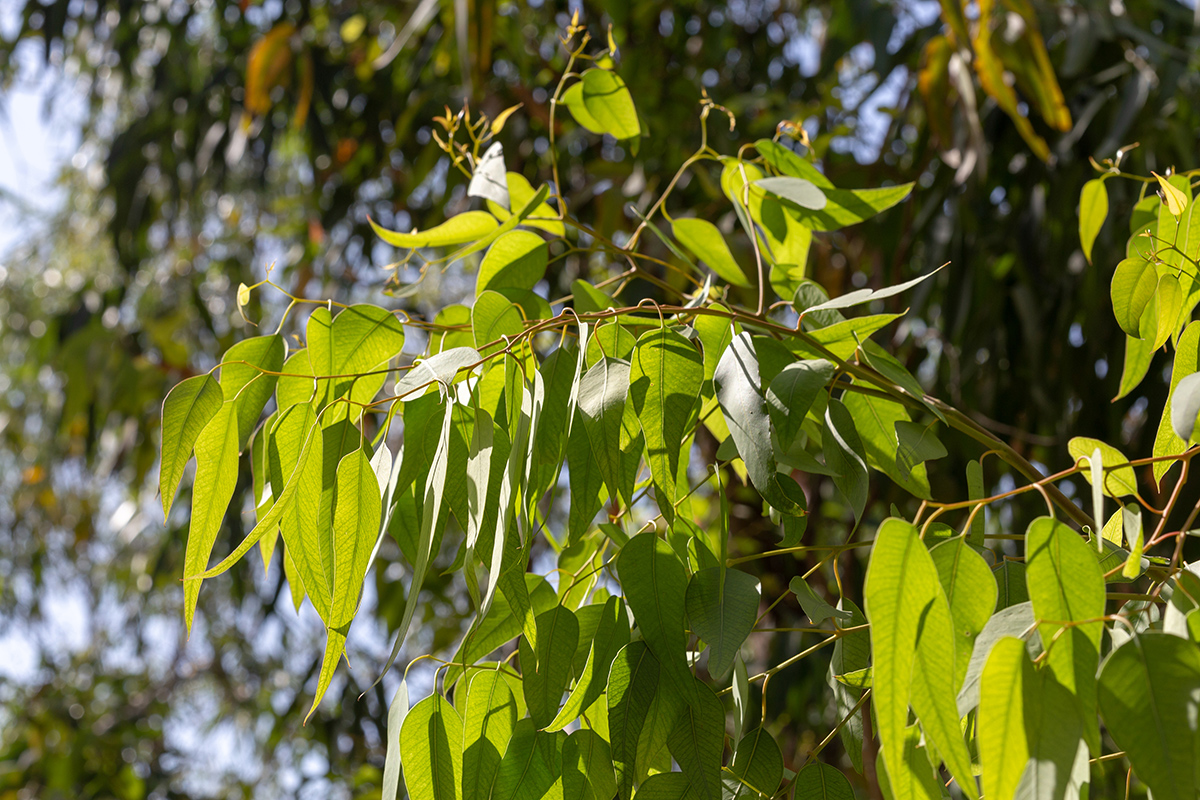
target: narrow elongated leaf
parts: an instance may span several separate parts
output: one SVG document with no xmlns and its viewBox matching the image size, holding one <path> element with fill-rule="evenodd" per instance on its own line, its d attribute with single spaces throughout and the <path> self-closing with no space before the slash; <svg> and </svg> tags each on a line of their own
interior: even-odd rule
<svg viewBox="0 0 1200 800">
<path fill-rule="evenodd" d="M 773 737 L 760 726 L 738 741 L 727 775 L 723 776 L 723 797 L 727 800 L 746 800 L 774 796 L 783 777 L 783 760 L 781 752 Z"/>
<path fill-rule="evenodd" d="M 1146 632 L 1134 636 L 1111 653 L 1102 667 L 1099 678 L 1099 710 L 1114 741 L 1124 751 L 1138 778 L 1149 787 L 1156 800 L 1182 800 L 1194 798 L 1199 782 L 1197 752 L 1198 743 L 1197 716 L 1200 711 L 1200 650 L 1195 643 L 1166 633 Z"/>
<path fill-rule="evenodd" d="M 830 354 L 837 358 L 845 360 L 850 358 L 862 345 L 867 338 L 899 318 L 901 314 L 875 314 L 849 319 L 820 328 L 806 335 L 808 339 L 822 346 L 825 350 L 820 350 L 804 339 L 790 339 L 784 344 L 802 358 L 826 358 Z"/>
<path fill-rule="evenodd" d="M 681 455 L 686 456 L 683 445 L 692 410 L 698 400 L 703 379 L 703 362 L 700 354 L 689 340 L 664 327 L 647 333 L 639 338 L 629 370 L 629 396 L 645 436 L 646 458 L 653 478 L 660 509 L 669 526 L 674 519 L 674 504 L 679 498 L 678 479 Z"/>
<path fill-rule="evenodd" d="M 938 597 L 939 589 L 936 569 L 914 525 L 903 520 L 890 518 L 880 524 L 872 550 L 865 583 L 864 596 L 870 628 L 874 664 L 873 699 L 882 751 L 889 768 L 888 776 L 896 800 L 905 800 L 919 796 L 916 778 L 905 766 L 891 767 L 905 764 L 905 729 L 907 725 L 911 678 L 916 657 L 921 617 Z"/>
<path fill-rule="evenodd" d="M 440 695 L 434 694 L 418 702 L 405 716 L 401 732 L 401 753 L 404 781 L 408 796 L 414 800 L 460 800 L 461 792 L 463 724 L 460 714 L 448 700 Z"/>
<path fill-rule="evenodd" d="M 1050 518 L 1042 517 L 1031 523 L 1026 533 L 1026 555 L 1028 588 L 1042 641 L 1047 644 L 1049 666 L 1060 683 L 1078 698 L 1085 718 L 1084 735 L 1092 752 L 1098 752 L 1100 743 L 1096 711 L 1096 673 L 1098 665 L 1105 607 L 1105 583 L 1093 552 L 1078 534 L 1065 525 Z M 1068 627 L 1063 625 L 1067 622 L 1079 623 Z"/>
<path fill-rule="evenodd" d="M 507 598 L 500 593 L 486 614 L 474 622 L 456 651 L 453 660 L 455 665 L 473 663 L 520 635 L 523 625 L 515 616 Z M 535 617 L 551 608 L 556 602 L 556 593 L 544 577 L 527 572 L 524 576 L 531 609 Z M 444 682 L 445 686 L 453 686 L 465 672 L 460 666 L 449 666 L 446 672 Z M 518 705 L 523 704 L 523 697 L 517 696 Z"/>
<path fill-rule="evenodd" d="M 381 499 L 378 480 L 364 451 L 357 449 L 342 458 L 337 470 L 337 484 L 333 523 L 334 578 L 330 626 L 340 627 L 349 623 L 355 614 L 372 551 L 380 530 L 381 514 Z"/>
<path fill-rule="evenodd" d="M 799 772 L 794 783 L 793 800 L 853 800 L 855 795 L 849 782 L 843 773 L 835 768 L 815 760 Z"/>
<path fill-rule="evenodd" d="M 845 686 L 841 676 L 869 669 L 870 657 L 870 635 L 868 630 L 863 629 L 841 636 L 834 644 L 826 680 L 834 694 L 839 719 L 844 720 L 839 735 L 856 771 L 862 773 L 864 739 L 862 710 L 850 716 L 861 697 L 862 690 Z M 839 610 L 846 610 L 851 614 L 847 627 L 866 626 L 867 620 L 861 609 L 846 597 L 839 601 Z"/>
<path fill-rule="evenodd" d="M 365 379 L 353 376 L 375 370 L 402 350 L 404 341 L 403 325 L 393 313 L 377 306 L 361 304 L 342 309 L 334 318 L 326 307 L 318 307 L 310 316 L 307 327 L 308 353 L 314 376 L 339 376 L 318 381 L 317 398 L 322 406 L 339 397 L 349 395 L 358 401 L 364 399 L 356 392 Z M 377 391 L 384 376 L 379 373 L 372 384 Z"/>
<path fill-rule="evenodd" d="M 236 401 L 240 449 L 245 447 L 267 401 L 275 389 L 278 378 L 274 373 L 281 371 L 285 355 L 285 346 L 282 336 L 276 335 L 253 337 L 238 342 L 228 349 L 222 357 L 223 365 L 220 372 L 220 384 L 225 399 Z"/>
<path fill-rule="evenodd" d="M 629 643 L 631 634 L 627 614 L 620 597 L 614 596 L 607 600 L 601 612 L 588 652 L 587 659 L 574 688 L 558 715 L 546 729 L 554 731 L 562 729 L 600 698 L 605 689 L 613 660 L 620 649 Z"/>
<path fill-rule="evenodd" d="M 810 307 L 804 310 L 804 314 L 832 310 L 838 310 L 878 300 L 882 300 L 902 293 L 918 285 L 939 272 L 940 267 L 924 275 L 897 285 L 876 290 L 866 289 L 854 290 L 838 297 Z"/>
<path fill-rule="evenodd" d="M 536 617 L 537 635 L 535 651 L 524 638 L 519 645 L 526 705 L 537 728 L 544 728 L 554 719 L 571 675 L 572 661 L 579 637 L 579 626 L 574 614 L 559 604 Z"/>
<path fill-rule="evenodd" d="M 1026 732 L 1024 683 L 1032 668 L 1025 651 L 1025 643 L 1013 637 L 1003 637 L 993 645 L 982 674 L 977 739 L 984 794 L 989 800 L 1012 800 L 1030 756 Z"/>
<path fill-rule="evenodd" d="M 318 677 L 317 687 L 310 707 L 304 719 L 305 724 L 316 710 L 331 682 L 337 666 L 344 654 L 346 637 L 349 625 L 338 628 L 326 628 L 327 640 L 321 667 Z"/>
<path fill-rule="evenodd" d="M 1080 203 L 1079 233 L 1082 250 L 1088 262 L 1092 263 L 1092 249 L 1096 238 L 1108 214 L 1108 198 L 1103 177 L 1087 181 L 1081 190 Z"/>
<path fill-rule="evenodd" d="M 474 675 L 468 684 L 463 713 L 463 741 L 462 800 L 487 800 L 491 795 L 493 782 L 517 722 L 516 700 L 500 670 L 485 670 Z"/>
<path fill-rule="evenodd" d="M 185 619 L 189 634 L 202 581 L 186 579 L 197 577 L 206 570 L 219 530 L 237 483 L 239 453 L 238 428 L 235 402 L 227 399 L 201 433 L 195 444 L 197 467 L 192 493 L 191 517 L 185 554 Z"/>
<path fill-rule="evenodd" d="M 401 732 L 404 720 L 409 710 L 408 684 L 402 679 L 389 706 L 386 734 L 387 742 L 381 796 L 385 800 L 396 800 L 398 795 L 401 769 Z"/>
<path fill-rule="evenodd" d="M 938 577 L 949 604 L 954 631 L 955 653 L 955 694 L 961 688 L 966 675 L 975 641 L 994 614 L 998 590 L 995 579 L 986 561 L 961 537 L 955 537 L 932 548 L 930 553 L 938 573 Z"/>
<path fill-rule="evenodd" d="M 635 780 L 638 743 L 648 710 L 652 704 L 659 684 L 659 664 L 644 641 L 635 641 L 621 649 L 615 657 L 609 674 L 607 692 L 608 718 L 612 756 L 618 790 L 621 800 L 631 800 Z"/>
<path fill-rule="evenodd" d="M 1187 447 L 1187 442 L 1195 428 L 1195 420 L 1200 411 L 1200 395 L 1195 389 L 1180 391 L 1178 395 L 1181 402 L 1180 416 L 1182 425 L 1178 427 L 1174 424 L 1174 411 L 1177 388 L 1182 380 L 1200 370 L 1200 323 L 1192 322 L 1187 325 L 1177 341 L 1171 374 L 1168 398 L 1164 407 L 1154 441 L 1153 453 L 1155 457 L 1181 454 Z M 1172 461 L 1164 460 L 1153 463 L 1153 473 L 1156 482 L 1160 482 L 1165 474 L 1173 465 Z M 1200 223 L 1200 216 L 1193 207 L 1190 214 Z M 1182 437 L 1177 430 L 1188 430 L 1188 437 Z M 1194 386 L 1197 382 L 1193 380 L 1190 385 Z"/>
<path fill-rule="evenodd" d="M 760 139 L 755 142 L 755 148 L 774 169 L 783 174 L 805 179 L 822 188 L 835 188 L 831 182 L 813 165 L 781 143 L 768 139 Z"/>
<path fill-rule="evenodd" d="M 779 476 L 771 440 L 770 419 L 762 392 L 758 358 L 753 340 L 748 332 L 735 337 L 722 355 L 714 374 L 714 388 L 738 452 L 745 464 L 751 483 L 773 507 L 787 514 L 800 515 L 805 514 L 806 502 L 803 493 L 793 480 Z"/>
<path fill-rule="evenodd" d="M 686 638 L 684 622 L 687 579 L 683 565 L 672 549 L 651 530 L 634 537 L 622 548 L 617 560 L 617 571 L 626 600 L 644 640 L 661 666 L 664 680 L 672 683 L 681 695 L 686 696 L 692 691 L 692 677 L 687 668 L 685 653 Z"/>
<path fill-rule="evenodd" d="M 830 231 L 856 224 L 872 217 L 900 203 L 911 193 L 913 183 L 872 189 L 853 190 L 821 188 L 826 200 L 825 206 L 817 210 L 796 205 L 795 210 L 798 222 L 814 231 Z"/>
<path fill-rule="evenodd" d="M 697 571 L 688 583 L 686 597 L 686 609 L 691 628 L 709 647 L 709 671 L 716 679 L 723 679 L 732 668 L 735 656 L 754 626 L 761 598 L 761 587 L 757 578 L 738 570 L 712 567 Z"/>
<path fill-rule="evenodd" d="M 725 736 L 724 729 L 724 711 L 720 701 L 709 686 L 698 679 L 693 681 L 693 689 L 696 701 L 685 706 L 678 716 L 667 742 L 671 755 L 688 777 L 693 791 L 700 800 L 720 800 L 722 792 L 720 773 Z"/>
<path fill-rule="evenodd" d="M 221 409 L 224 399 L 220 386 L 210 373 L 188 378 L 173 387 L 164 400 L 161 417 L 161 438 L 160 494 L 166 520 L 185 468 L 197 440 L 208 424 Z"/>
<path fill-rule="evenodd" d="M 1158 277 L 1155 267 L 1145 260 L 1138 258 L 1128 258 L 1119 262 L 1115 270 L 1111 284 L 1111 292 L 1114 315 L 1120 327 L 1131 337 L 1140 338 L 1140 322 L 1147 306 L 1152 301 L 1157 285 Z"/>
<path fill-rule="evenodd" d="M 621 478 L 620 452 L 621 448 L 621 423 L 629 388 L 630 368 L 628 363 L 605 357 L 590 368 L 580 380 L 578 395 L 578 406 L 593 454 L 611 498 L 620 496 Z"/>
<path fill-rule="evenodd" d="M 617 786 L 608 742 L 593 730 L 581 729 L 567 736 L 562 753 L 563 797 L 582 800 L 611 800 L 617 793 Z"/>
<path fill-rule="evenodd" d="M 1081 742 L 1082 722 L 1077 702 L 1071 693 L 1056 680 L 1049 669 L 1035 670 L 1026 666 L 1023 687 L 1024 719 L 1029 756 L 1029 760 L 1017 789 L 1017 795 L 1027 800 L 1058 800 L 1066 795 Z"/>
<path fill-rule="evenodd" d="M 1042 653 L 1041 642 L 1033 614 L 1032 604 L 1026 601 L 997 611 L 988 621 L 975 641 L 966 675 L 957 699 L 959 717 L 964 717 L 979 705 L 981 677 L 991 651 L 996 642 L 1006 637 L 1022 638 L 1032 656 Z"/>
<path fill-rule="evenodd" d="M 726 241 L 716 226 L 707 220 L 696 218 L 679 218 L 672 221 L 672 232 L 676 239 L 705 263 L 721 278 L 736 286 L 748 287 L 752 285 L 735 259 Z"/>
<path fill-rule="evenodd" d="M 834 473 L 833 482 L 852 510 L 856 524 L 861 517 L 866 503 L 869 486 L 863 446 L 850 413 L 839 399 L 829 398 L 825 416 L 826 434 L 822 438 L 822 449 L 827 467 Z"/>
<path fill-rule="evenodd" d="M 495 230 L 500 225 L 495 217 L 485 211 L 468 211 L 454 216 L 437 226 L 422 232 L 415 231 L 408 233 L 393 231 L 383 228 L 371 220 L 370 223 L 376 234 L 385 242 L 395 247 L 407 249 L 413 249 L 425 247 L 442 247 L 472 242 L 482 238 Z"/>
<path fill-rule="evenodd" d="M 817 595 L 801 576 L 794 576 L 789 583 L 789 589 L 796 595 L 801 607 L 814 625 L 818 625 L 826 619 L 834 619 L 841 622 L 848 622 L 852 616 L 850 611 L 841 610 L 833 606 Z"/>
</svg>

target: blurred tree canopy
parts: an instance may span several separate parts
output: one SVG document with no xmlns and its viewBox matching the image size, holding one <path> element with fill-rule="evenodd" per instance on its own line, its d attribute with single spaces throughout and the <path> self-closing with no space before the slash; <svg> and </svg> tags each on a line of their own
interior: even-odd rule
<svg viewBox="0 0 1200 800">
<path fill-rule="evenodd" d="M 0 263 L 0 529 L 0 637 L 31 655 L 0 687 L 0 797 L 370 796 L 378 791 L 386 685 L 374 688 L 404 588 L 391 570 L 375 575 L 376 628 L 348 642 L 353 677 L 334 685 L 321 711 L 302 728 L 303 700 L 320 664 L 320 625 L 292 611 L 280 571 L 223 578 L 227 590 L 202 594 L 197 632 L 185 641 L 180 615 L 184 519 L 159 523 L 154 475 L 159 402 L 171 384 L 205 368 L 244 331 L 235 290 L 267 274 L 296 295 L 354 301 L 388 290 L 396 307 L 427 315 L 470 294 L 470 282 L 451 270 L 411 291 L 385 280 L 394 253 L 371 234 L 368 219 L 393 229 L 430 226 L 467 206 L 466 183 L 434 141 L 433 116 L 465 106 L 494 115 L 520 104 L 501 134 L 510 170 L 545 179 L 551 135 L 580 160 L 560 177 L 574 208 L 591 205 L 602 236 L 616 231 L 697 146 L 702 93 L 730 111 L 736 131 L 714 113 L 708 133 L 724 150 L 777 132 L 807 142 L 837 186 L 877 186 L 913 180 L 921 187 L 900 210 L 814 242 L 807 273 L 834 295 L 862 285 L 891 284 L 950 260 L 946 287 L 918 292 L 905 325 L 916 343 L 903 356 L 930 393 L 946 397 L 1037 462 L 1065 462 L 1069 435 L 1097 436 L 1139 452 L 1153 436 L 1146 408 L 1162 406 L 1167 384 L 1155 380 L 1115 404 L 1119 367 L 1103 359 L 1124 341 L 1108 308 L 1108 285 L 1126 235 L 1103 229 L 1089 265 L 1078 245 L 1076 203 L 1093 164 L 1125 147 L 1125 167 L 1141 173 L 1196 166 L 1200 81 L 1195 12 L 1176 0 L 920 2 L 916 0 L 528 3 L 470 0 L 405 2 L 30 0 L 0 40 L 0 86 L 13 87 L 46 70 L 61 76 L 60 91 L 87 98 L 80 155 L 61 177 L 67 203 Z M 649 132 L 631 152 L 566 125 L 550 132 L 546 81 L 564 67 L 557 36 L 577 7 L 593 31 L 611 30 L 621 68 Z M 433 577 L 421 647 L 449 647 L 469 609 Z M 807 668 L 771 683 L 799 731 L 824 714 L 810 702 L 824 674 Z M 700 175 L 675 190 L 682 206 L 719 213 L 722 189 Z M 563 297 L 574 278 L 607 275 L 610 265 L 567 256 L 549 291 Z M 1125 219 L 1138 197 L 1114 190 L 1114 219 Z M 227 543 L 241 539 L 241 518 L 230 515 Z M 245 314 L 256 320 L 271 311 L 256 298 Z"/>
</svg>

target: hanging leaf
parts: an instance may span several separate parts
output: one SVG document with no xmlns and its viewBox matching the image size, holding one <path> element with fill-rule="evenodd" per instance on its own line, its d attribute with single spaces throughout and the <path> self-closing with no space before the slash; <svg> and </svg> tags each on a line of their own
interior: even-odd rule
<svg viewBox="0 0 1200 800">
<path fill-rule="evenodd" d="M 819 211 L 825 208 L 827 204 L 826 193 L 807 179 L 786 176 L 762 178 L 754 181 L 754 186 L 789 203 L 804 209 Z"/>
<path fill-rule="evenodd" d="M 402 679 L 389 706 L 386 733 L 386 755 L 381 790 L 381 797 L 387 800 L 395 800 L 398 794 L 401 768 L 401 732 L 404 720 L 409 710 L 408 687 L 406 681 Z"/>
<path fill-rule="evenodd" d="M 445 247 L 478 241 L 499 228 L 499 222 L 492 214 L 482 211 L 468 211 L 451 217 L 440 225 L 422 232 L 416 231 L 405 233 L 388 230 L 369 220 L 374 232 L 385 242 L 397 248 L 410 249 L 429 247 Z"/>
<path fill-rule="evenodd" d="M 476 673 L 468 684 L 463 710 L 462 800 L 488 800 L 503 754 L 507 748 L 517 722 L 517 708 L 514 696 L 501 672 L 490 669 Z"/>
<path fill-rule="evenodd" d="M 825 433 L 822 437 L 822 450 L 827 467 L 833 472 L 833 482 L 853 513 L 856 525 L 861 517 L 866 504 L 869 487 L 863 445 L 856 430 L 852 416 L 840 400 L 830 397 L 825 416 Z"/>
<path fill-rule="evenodd" d="M 1092 263 L 1092 251 L 1093 245 L 1108 213 L 1108 198 L 1103 177 L 1087 181 L 1081 190 L 1080 201 L 1079 235 L 1082 249 L 1088 263 Z"/>
<path fill-rule="evenodd" d="M 897 467 L 902 474 L 911 475 L 913 469 L 927 461 L 940 459 L 948 455 L 945 445 L 932 433 L 933 424 L 923 425 L 903 420 L 894 423 L 898 441 L 897 458 Z"/>
<path fill-rule="evenodd" d="M 841 676 L 869 669 L 870 657 L 870 631 L 864 628 L 841 636 L 834 644 L 826 680 L 834 695 L 839 719 L 845 720 L 839 735 L 856 771 L 862 773 L 864 740 L 862 709 L 851 715 L 862 695 L 862 691 L 845 685 Z M 847 598 L 842 598 L 838 605 L 839 610 L 848 611 L 851 616 L 844 627 L 858 627 L 867 625 L 867 620 L 861 609 Z"/>
<path fill-rule="evenodd" d="M 798 178 L 803 178 L 824 189 L 835 188 L 825 175 L 803 158 L 787 148 L 784 144 L 768 139 L 760 139 L 755 142 L 755 148 L 774 169 L 783 174 Z"/>
<path fill-rule="evenodd" d="M 710 221 L 697 218 L 678 218 L 672 221 L 672 232 L 675 238 L 706 264 L 720 277 L 733 285 L 748 288 L 752 285 L 733 255 L 726 241 L 716 226 Z"/>
<path fill-rule="evenodd" d="M 685 597 L 687 590 L 687 579 L 683 565 L 667 543 L 658 538 L 652 530 L 632 538 L 621 550 L 617 560 L 617 572 L 625 598 L 643 638 L 661 666 L 663 677 L 682 693 L 691 692 L 691 676 L 685 660 Z"/>
<path fill-rule="evenodd" d="M 580 713 L 596 702 L 604 692 L 612 663 L 618 651 L 630 641 L 630 629 L 627 614 L 620 597 L 614 596 L 608 599 L 602 609 L 588 650 L 587 659 L 574 688 L 556 718 L 547 726 L 548 730 L 560 730 L 578 717 Z"/>
<path fill-rule="evenodd" d="M 184 615 L 187 629 L 190 633 L 201 584 L 201 580 L 187 580 L 197 577 L 206 570 L 221 525 L 236 487 L 238 475 L 239 447 L 236 401 L 228 399 L 211 419 L 196 440 L 195 447 L 197 465 L 192 494 L 191 514 L 185 556 L 184 573 L 185 602 Z"/>
<path fill-rule="evenodd" d="M 964 717 L 979 704 L 981 677 L 991 650 L 997 642 L 1005 637 L 1023 638 L 1032 658 L 1042 652 L 1041 639 L 1037 632 L 1032 604 L 1027 601 L 999 610 L 988 620 L 980 634 L 976 637 L 966 675 L 958 695 L 957 704 L 960 717 Z"/>
<path fill-rule="evenodd" d="M 1174 410 L 1177 388 L 1184 378 L 1200 371 L 1200 323 L 1193 322 L 1187 325 L 1176 344 L 1168 395 L 1156 433 L 1152 455 L 1158 457 L 1181 454 L 1187 449 L 1187 441 L 1194 430 L 1196 417 L 1200 414 L 1200 397 L 1196 397 L 1196 389 L 1192 388 L 1179 393 L 1183 406 L 1180 410 L 1180 428 L 1189 430 L 1189 437 L 1180 436 L 1174 423 Z M 1174 464 L 1169 459 L 1153 463 L 1153 473 L 1156 483 L 1160 482 Z M 1194 208 L 1191 213 L 1199 221 Z M 1194 402 L 1194 408 L 1188 405 Z"/>
<path fill-rule="evenodd" d="M 763 728 L 759 727 L 738 741 L 727 775 L 723 776 L 723 797 L 727 800 L 749 800 L 764 797 L 773 797 L 783 777 L 784 764 L 781 752 L 773 737 Z"/>
<path fill-rule="evenodd" d="M 637 414 L 646 442 L 646 459 L 652 474 L 660 509 L 669 526 L 674 519 L 674 505 L 680 496 L 677 478 L 679 473 L 682 447 L 693 408 L 698 400 L 703 379 L 703 365 L 701 356 L 692 343 L 679 334 L 664 327 L 644 334 L 638 339 L 629 372 L 629 397 Z"/>
<path fill-rule="evenodd" d="M 900 203 L 911 193 L 913 183 L 863 190 L 822 189 L 826 202 L 822 208 L 817 209 L 795 206 L 795 214 L 800 224 L 814 231 L 833 231 L 862 222 Z"/>
<path fill-rule="evenodd" d="M 794 441 L 804 421 L 818 394 L 831 381 L 836 369 L 831 362 L 821 359 L 795 362 L 787 365 L 772 379 L 765 394 L 772 426 L 781 445 L 786 448 Z"/>
<path fill-rule="evenodd" d="M 975 642 L 991 618 L 995 609 L 998 590 L 995 579 L 986 561 L 961 537 L 955 537 L 931 548 L 930 553 L 938 573 L 938 577 L 949 604 L 954 631 L 956 673 L 954 687 L 957 694 L 965 678 Z"/>
<path fill-rule="evenodd" d="M 631 800 L 635 780 L 638 742 L 649 710 L 654 700 L 659 683 L 659 664 L 644 641 L 633 641 L 620 650 L 613 661 L 607 685 L 607 702 L 612 758 L 620 800 Z"/>
<path fill-rule="evenodd" d="M 477 295 L 486 290 L 500 290 L 505 289 L 532 290 L 543 277 L 548 263 L 549 252 L 545 240 L 537 234 L 523 230 L 514 230 L 500 237 L 490 246 L 479 267 L 476 288 Z"/>
<path fill-rule="evenodd" d="M 164 400 L 161 417 L 161 437 L 160 493 L 166 521 L 186 465 L 192 454 L 193 447 L 207 425 L 221 409 L 224 399 L 220 386 L 210 373 L 188 378 L 173 387 Z"/>
<path fill-rule="evenodd" d="M 831 766 L 814 761 L 800 771 L 794 781 L 793 800 L 851 800 L 855 797 L 852 787 L 842 772 Z"/>
<path fill-rule="evenodd" d="M 1158 183 L 1168 211 L 1172 216 L 1180 217 L 1190 202 L 1189 197 L 1165 178 L 1157 173 L 1152 172 Z"/>
<path fill-rule="evenodd" d="M 562 697 L 571 676 L 572 661 L 579 638 L 579 626 L 574 614 L 559 604 L 536 617 L 537 634 L 536 650 L 523 638 L 518 646 L 527 708 L 537 728 L 546 728 L 557 715 Z"/>
<path fill-rule="evenodd" d="M 617 794 L 617 786 L 611 758 L 611 751 L 607 741 L 593 730 L 580 729 L 568 736 L 563 746 L 562 759 L 563 797 L 581 800 L 610 800 Z"/>
<path fill-rule="evenodd" d="M 1137 777 L 1149 787 L 1156 800 L 1181 800 L 1195 797 L 1197 755 L 1200 744 L 1197 731 L 1197 698 L 1200 694 L 1200 650 L 1195 643 L 1166 633 L 1146 632 L 1135 636 L 1112 652 L 1103 665 L 1098 682 L 1099 708 L 1108 729 L 1118 747 L 1124 750 Z"/>
<path fill-rule="evenodd" d="M 1032 669 L 1025 651 L 1025 643 L 1013 637 L 1003 637 L 992 647 L 982 674 L 977 739 L 984 794 L 989 800 L 1009 800 L 1013 797 L 1030 757 L 1026 728 L 1024 696 L 1024 682 Z"/>
<path fill-rule="evenodd" d="M 580 88 L 573 93 L 570 89 L 562 98 L 579 123 L 594 133 L 611 135 L 618 140 L 632 139 L 640 135 L 641 128 L 631 95 L 620 77 L 610 70 L 595 68 L 584 71 L 578 84 Z"/>
<path fill-rule="evenodd" d="M 351 393 L 363 379 L 353 376 L 377 369 L 401 351 L 404 341 L 404 326 L 391 312 L 377 306 L 361 304 L 344 308 L 333 318 L 327 307 L 318 307 L 309 318 L 307 329 L 309 359 L 315 376 L 340 376 L 318 381 L 317 398 L 323 408 L 336 398 L 349 395 L 361 401 Z M 377 391 L 385 376 L 380 373 L 374 386 Z"/>
<path fill-rule="evenodd" d="M 825 619 L 832 619 L 842 622 L 849 622 L 852 616 L 850 611 L 841 610 L 833 606 L 818 596 L 801 576 L 794 576 L 789 583 L 789 588 L 796 596 L 801 606 L 813 625 L 820 625 Z"/>
<path fill-rule="evenodd" d="M 868 465 L 885 473 L 902 488 L 920 498 L 927 499 L 931 496 L 925 468 L 923 464 L 916 466 L 907 474 L 897 466 L 897 456 L 899 445 L 895 423 L 909 420 L 908 412 L 900 403 L 855 392 L 847 392 L 842 399 L 853 420 L 863 444 Z"/>
<path fill-rule="evenodd" d="M 688 777 L 694 795 L 701 800 L 721 800 L 722 790 L 720 777 L 722 756 L 725 744 L 724 709 L 719 699 L 708 685 L 697 679 L 693 679 L 693 691 L 697 701 L 687 704 L 680 713 L 667 740 L 670 754 Z"/>
<path fill-rule="evenodd" d="M 628 363 L 604 357 L 588 370 L 580 380 L 578 392 L 578 408 L 592 449 L 592 453 L 611 497 L 619 497 L 621 482 L 620 448 L 621 442 L 621 422 L 629 386 L 630 368 Z"/>
<path fill-rule="evenodd" d="M 502 294 L 491 290 L 485 290 L 478 296 L 472 309 L 472 325 L 476 348 L 485 355 L 493 354 L 504 348 L 506 340 L 510 342 L 524 332 L 524 321 L 517 306 Z"/>
<path fill-rule="evenodd" d="M 757 578 L 738 570 L 712 567 L 695 572 L 688 584 L 686 594 L 687 617 L 692 631 L 709 646 L 708 672 L 716 679 L 722 680 L 733 667 L 734 658 L 755 624 L 761 598 L 761 587 Z"/>
<path fill-rule="evenodd" d="M 331 627 L 347 626 L 354 616 L 374 545 L 380 530 L 381 514 L 381 498 L 378 480 L 364 451 L 358 448 L 342 458 L 337 469 L 333 530 L 334 541 L 333 550 L 334 572 Z"/>
<path fill-rule="evenodd" d="M 463 769 L 462 759 L 463 723 L 459 712 L 441 695 L 435 694 L 418 702 L 405 717 L 401 731 L 401 754 L 405 787 L 411 800 L 458 800 Z"/>
</svg>

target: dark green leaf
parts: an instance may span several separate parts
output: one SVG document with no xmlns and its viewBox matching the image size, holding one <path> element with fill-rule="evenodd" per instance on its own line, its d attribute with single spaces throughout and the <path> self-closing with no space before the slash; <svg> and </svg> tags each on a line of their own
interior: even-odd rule
<svg viewBox="0 0 1200 800">
<path fill-rule="evenodd" d="M 659 664 L 644 641 L 634 641 L 620 650 L 613 661 L 607 684 L 608 719 L 612 756 L 618 790 L 621 800 L 631 800 L 635 780 L 638 744 L 647 713 L 654 700 L 659 683 Z"/>
<path fill-rule="evenodd" d="M 708 669 L 711 675 L 718 680 L 723 679 L 731 670 L 735 656 L 754 626 L 761 597 L 761 589 L 758 579 L 741 571 L 718 566 L 700 570 L 693 575 L 687 586 L 686 599 L 687 617 L 693 630 L 709 647 Z"/>
</svg>

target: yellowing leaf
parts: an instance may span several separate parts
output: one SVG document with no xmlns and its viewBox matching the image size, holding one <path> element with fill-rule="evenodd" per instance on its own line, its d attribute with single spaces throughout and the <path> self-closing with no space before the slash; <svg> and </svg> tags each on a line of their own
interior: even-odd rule
<svg viewBox="0 0 1200 800">
<path fill-rule="evenodd" d="M 416 231 L 406 233 L 389 230 L 381 227 L 371 219 L 370 224 L 378 236 L 386 242 L 398 248 L 411 249 L 426 247 L 441 247 L 462 244 L 479 240 L 496 230 L 500 226 L 495 217 L 485 211 L 468 211 L 451 217 L 440 225 L 422 232 Z"/>
<path fill-rule="evenodd" d="M 1189 201 L 1187 195 L 1170 183 L 1170 181 L 1157 173 L 1151 172 L 1158 182 L 1170 214 L 1176 217 L 1180 217 L 1187 206 Z"/>
</svg>

